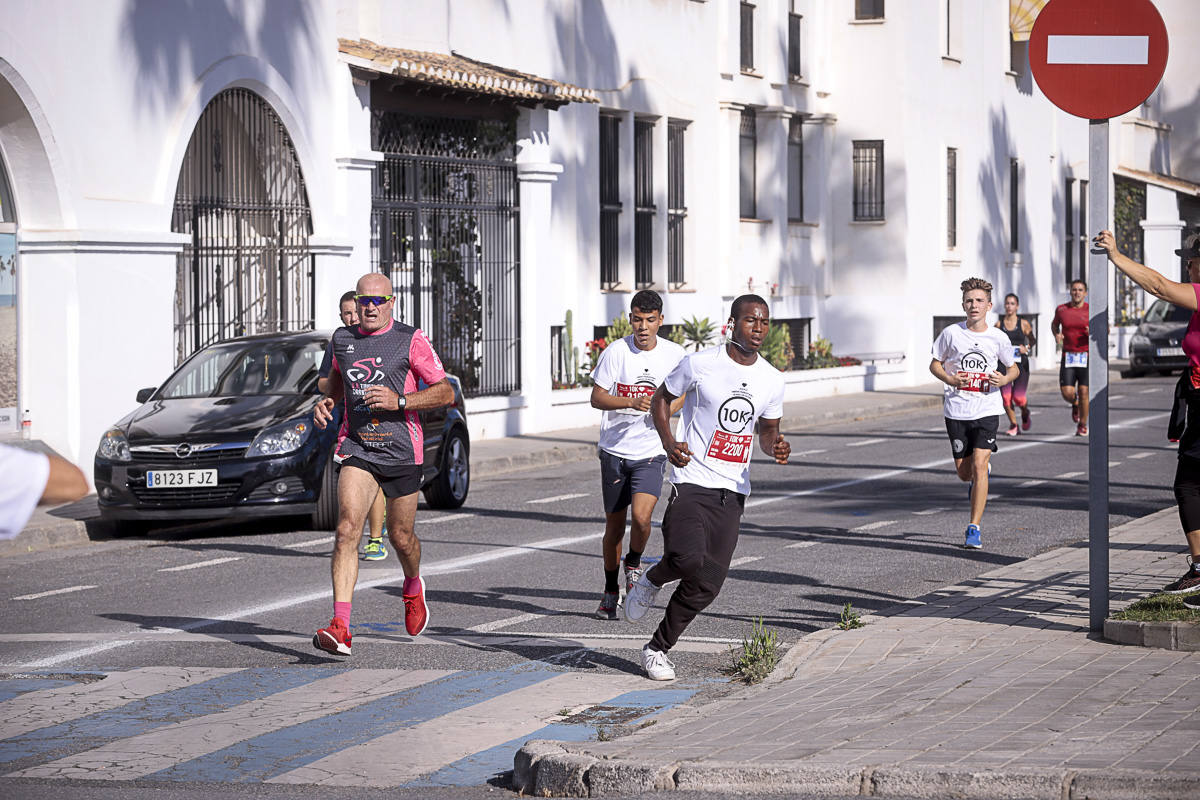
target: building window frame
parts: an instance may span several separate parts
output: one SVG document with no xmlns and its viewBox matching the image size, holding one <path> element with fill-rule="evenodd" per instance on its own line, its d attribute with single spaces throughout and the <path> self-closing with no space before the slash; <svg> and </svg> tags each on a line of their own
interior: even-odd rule
<svg viewBox="0 0 1200 800">
<path fill-rule="evenodd" d="M 634 203 L 635 207 L 634 244 L 634 281 L 637 289 L 648 288 L 654 284 L 653 269 L 653 244 L 656 209 L 654 200 L 653 157 L 655 122 L 651 120 L 634 118 Z"/>
<path fill-rule="evenodd" d="M 757 150 L 757 114 L 753 108 L 745 108 L 740 111 L 739 124 L 739 150 L 738 154 L 739 172 L 739 216 L 744 219 L 757 219 L 757 172 L 756 168 Z"/>
<path fill-rule="evenodd" d="M 885 0 L 855 0 L 854 20 L 859 21 L 864 21 L 885 20 Z"/>
<path fill-rule="evenodd" d="M 788 13 L 787 24 L 787 73 L 790 81 L 800 81 L 803 76 L 802 53 L 802 25 L 803 17 L 793 9 Z"/>
<path fill-rule="evenodd" d="M 1021 232 L 1020 225 L 1021 204 L 1020 191 L 1020 160 L 1015 156 L 1009 158 L 1009 173 L 1008 178 L 1009 200 L 1009 254 L 1017 255 L 1021 252 L 1020 243 L 1020 236 Z"/>
<path fill-rule="evenodd" d="M 671 289 L 678 289 L 686 285 L 685 243 L 687 209 L 686 202 L 686 129 L 690 123 L 682 120 L 668 119 L 667 157 L 668 189 L 667 193 L 668 235 L 667 246 L 668 284 Z"/>
<path fill-rule="evenodd" d="M 754 73 L 754 19 L 755 5 L 745 0 L 741 0 L 739 7 L 739 25 L 740 41 L 739 54 L 740 68 L 743 73 Z"/>
<path fill-rule="evenodd" d="M 805 218 L 804 213 L 803 118 L 797 115 L 789 119 L 789 125 L 787 145 L 787 212 L 789 222 L 803 222 Z"/>
<path fill-rule="evenodd" d="M 622 119 L 620 114 L 602 112 L 599 116 L 599 208 L 600 220 L 599 231 L 600 285 L 603 290 L 614 290 L 619 284 L 620 218 L 622 210 L 620 199 L 620 140 Z"/>
<path fill-rule="evenodd" d="M 885 221 L 884 184 L 885 177 L 884 164 L 884 140 L 853 140 L 852 145 L 852 189 L 853 221 Z"/>
<path fill-rule="evenodd" d="M 958 178 L 957 163 L 958 148 L 948 147 L 946 151 L 946 196 L 947 200 L 946 215 L 946 249 L 951 252 L 957 249 L 957 182 Z"/>
</svg>

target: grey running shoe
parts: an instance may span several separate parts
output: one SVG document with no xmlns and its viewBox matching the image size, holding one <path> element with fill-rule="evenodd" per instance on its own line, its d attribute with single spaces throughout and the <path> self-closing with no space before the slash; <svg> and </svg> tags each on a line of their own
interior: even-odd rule
<svg viewBox="0 0 1200 800">
<path fill-rule="evenodd" d="M 624 566 L 625 586 L 625 590 L 627 595 L 631 592 L 634 585 L 640 578 L 645 570 L 642 566 L 634 567 Z"/>
<path fill-rule="evenodd" d="M 604 592 L 601 602 L 596 612 L 596 618 L 604 620 L 617 620 L 618 592 Z"/>
<path fill-rule="evenodd" d="M 676 676 L 674 665 L 665 653 L 652 649 L 648 643 L 642 650 L 642 658 L 643 666 L 649 679 L 659 681 L 674 680 Z"/>
<path fill-rule="evenodd" d="M 624 605 L 624 614 L 627 621 L 633 622 L 641 619 L 652 606 L 661 587 L 656 586 L 649 580 L 648 575 L 644 572 L 628 591 Z"/>
<path fill-rule="evenodd" d="M 1164 586 L 1161 591 L 1168 594 L 1189 594 L 1195 592 L 1200 591 L 1200 573 L 1197 573 L 1193 567 L 1193 560 L 1189 555 L 1188 559 L 1189 567 L 1186 573 L 1178 579 Z"/>
</svg>

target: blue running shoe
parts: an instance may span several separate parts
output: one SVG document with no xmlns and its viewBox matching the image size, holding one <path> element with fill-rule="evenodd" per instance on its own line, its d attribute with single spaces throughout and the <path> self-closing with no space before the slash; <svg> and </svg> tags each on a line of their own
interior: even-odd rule
<svg viewBox="0 0 1200 800">
<path fill-rule="evenodd" d="M 981 531 L 977 524 L 969 524 L 966 530 L 964 546 L 962 547 L 970 549 L 982 549 Z"/>
<path fill-rule="evenodd" d="M 382 538 L 377 539 L 373 538 L 368 538 L 368 542 L 363 549 L 363 558 L 368 561 L 375 561 L 384 560 L 388 557 L 388 552 Z"/>
</svg>

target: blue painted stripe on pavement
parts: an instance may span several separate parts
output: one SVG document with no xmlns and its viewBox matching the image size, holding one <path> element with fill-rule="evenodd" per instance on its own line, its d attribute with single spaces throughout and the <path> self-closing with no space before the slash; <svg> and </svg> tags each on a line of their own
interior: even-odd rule
<svg viewBox="0 0 1200 800">
<path fill-rule="evenodd" d="M 0 681 L 0 702 L 6 701 L 25 693 L 61 687 L 75 684 L 77 681 L 57 679 L 29 678 L 20 678 Z"/>
<path fill-rule="evenodd" d="M 119 707 L 29 732 L 0 742 L 0 764 L 40 756 L 42 763 L 91 749 L 115 740 L 135 736 L 169 724 L 222 711 L 239 704 L 276 693 L 345 671 L 341 669 L 252 668 L 213 678 L 194 685 L 138 699 Z"/>
<path fill-rule="evenodd" d="M 601 718 L 595 723 L 553 723 L 529 734 L 460 759 L 419 780 L 403 785 L 409 787 L 455 786 L 480 786 L 513 768 L 513 759 L 516 752 L 526 741 L 537 739 L 579 742 L 593 739 L 604 722 Z M 633 719 L 622 720 L 622 725 L 635 725 L 640 724 L 670 708 L 688 701 L 700 687 L 686 688 L 676 686 L 669 689 L 652 689 L 630 692 L 596 704 L 614 709 L 643 708 L 645 713 Z"/>
<path fill-rule="evenodd" d="M 439 716 L 548 679 L 562 672 L 539 664 L 523 664 L 504 671 L 464 671 L 366 703 L 360 706 L 255 737 L 146 776 L 144 780 L 230 782 L 260 782 L 306 765 L 335 753 Z"/>
</svg>

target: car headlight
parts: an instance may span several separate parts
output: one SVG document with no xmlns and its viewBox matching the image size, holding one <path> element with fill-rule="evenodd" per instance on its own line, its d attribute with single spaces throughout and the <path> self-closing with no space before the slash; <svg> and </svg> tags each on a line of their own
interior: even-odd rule
<svg viewBox="0 0 1200 800">
<path fill-rule="evenodd" d="M 310 419 L 294 420 L 272 426 L 262 431 L 252 442 L 246 453 L 248 457 L 279 455 L 294 451 L 301 447 L 311 435 L 313 426 Z"/>
<path fill-rule="evenodd" d="M 1149 337 L 1141 334 L 1134 334 L 1130 340 L 1130 346 L 1149 346 L 1151 343 Z"/>
<path fill-rule="evenodd" d="M 102 458 L 110 461 L 125 462 L 131 461 L 130 449 L 124 433 L 119 429 L 114 428 L 106 432 L 102 437 L 98 446 L 97 455 Z"/>
</svg>

